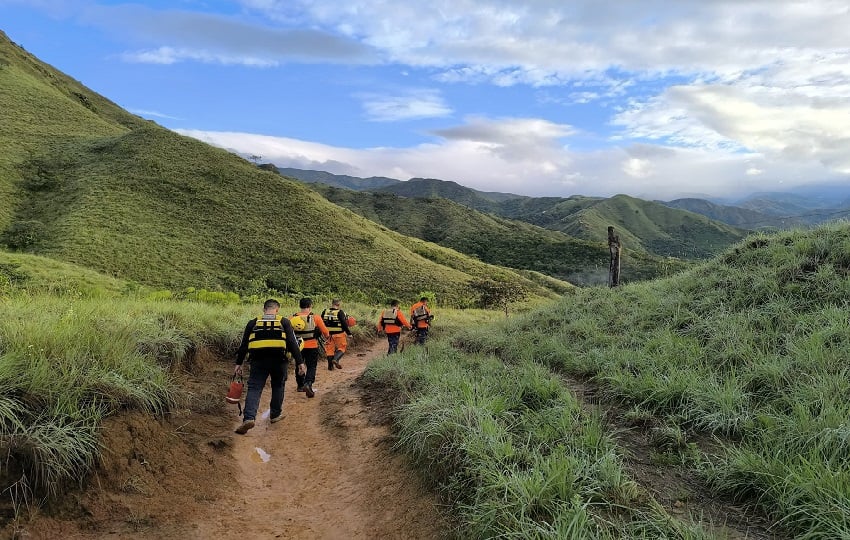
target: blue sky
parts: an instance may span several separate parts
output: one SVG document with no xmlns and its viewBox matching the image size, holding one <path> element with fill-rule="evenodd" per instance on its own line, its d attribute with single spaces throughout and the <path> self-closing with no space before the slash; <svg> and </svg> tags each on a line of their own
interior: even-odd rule
<svg viewBox="0 0 850 540">
<path fill-rule="evenodd" d="M 327 0 L 189 0 L 130 2 L 111 0 L 0 0 L 0 30 L 32 53 L 132 112 L 179 132 L 275 164 L 357 176 L 428 177 L 450 180 L 481 190 L 555 196 L 631 194 L 638 197 L 667 199 L 690 195 L 733 197 L 756 191 L 780 191 L 812 183 L 848 181 L 850 164 L 850 8 L 845 0 L 574 0 L 331 1 Z"/>
</svg>

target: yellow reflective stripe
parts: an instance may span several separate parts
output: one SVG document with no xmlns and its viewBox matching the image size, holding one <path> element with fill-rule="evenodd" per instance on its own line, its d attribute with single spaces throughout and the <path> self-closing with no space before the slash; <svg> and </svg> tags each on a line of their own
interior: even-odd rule
<svg viewBox="0 0 850 540">
<path fill-rule="evenodd" d="M 248 343 L 248 349 L 261 348 L 286 348 L 286 341 L 278 339 L 266 339 L 264 340 L 259 340 L 253 341 Z"/>
</svg>

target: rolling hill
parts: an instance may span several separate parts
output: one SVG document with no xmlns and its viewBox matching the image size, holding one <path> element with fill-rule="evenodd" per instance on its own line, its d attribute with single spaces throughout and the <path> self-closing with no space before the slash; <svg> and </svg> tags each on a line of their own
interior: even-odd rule
<svg viewBox="0 0 850 540">
<path fill-rule="evenodd" d="M 529 197 L 506 193 L 482 192 L 450 181 L 414 178 L 407 181 L 394 183 L 374 190 L 409 197 L 425 198 L 442 197 L 473 209 L 524 222 L 567 234 L 576 238 L 592 242 L 607 242 L 607 226 L 615 227 L 625 247 L 665 257 L 700 259 L 712 256 L 745 236 L 748 231 L 687 211 L 623 195 L 608 198 L 579 196 L 563 197 Z M 296 178 L 315 177 L 296 169 L 291 169 Z M 334 185 L 344 187 L 343 183 L 333 176 L 324 178 Z"/>
<path fill-rule="evenodd" d="M 731 225 L 748 229 L 757 229 L 772 228 L 785 229 L 804 226 L 805 222 L 797 217 L 782 217 L 739 206 L 722 205 L 714 203 L 704 199 L 692 198 L 684 198 L 660 203 L 669 207 L 687 211 L 703 215 L 713 220 Z"/>
<path fill-rule="evenodd" d="M 581 285 L 603 284 L 607 282 L 610 254 L 606 242 L 593 242 L 574 238 L 560 232 L 549 230 L 526 223 L 480 212 L 442 197 L 425 198 L 400 196 L 382 191 L 373 192 L 355 191 L 313 183 L 314 188 L 330 201 L 353 211 L 404 235 L 436 243 L 475 257 L 487 263 L 519 269 L 535 271 Z M 650 279 L 683 269 L 687 264 L 677 259 L 664 258 L 626 249 L 621 262 L 623 282 Z"/>
<path fill-rule="evenodd" d="M 569 284 L 528 276 L 481 262 L 445 248 L 422 245 L 331 203 L 306 186 L 265 170 L 231 153 L 178 134 L 137 117 L 39 60 L 0 34 L 0 172 L 0 242 L 11 249 L 47 256 L 142 284 L 167 288 L 200 287 L 241 291 L 275 290 L 292 294 L 342 293 L 361 300 L 381 302 L 389 296 L 414 296 L 427 289 L 448 303 L 468 297 L 467 283 L 474 277 L 488 277 L 518 283 L 536 295 L 551 295 Z"/>
</svg>

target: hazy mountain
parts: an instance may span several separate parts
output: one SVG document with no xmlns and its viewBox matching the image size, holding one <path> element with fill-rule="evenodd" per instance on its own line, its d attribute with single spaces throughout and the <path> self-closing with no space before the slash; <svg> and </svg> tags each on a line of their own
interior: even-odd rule
<svg viewBox="0 0 850 540">
<path fill-rule="evenodd" d="M 0 33 L 0 245 L 81 265 L 114 276 L 158 287 L 179 288 L 190 286 L 236 290 L 264 290 L 265 286 L 292 293 L 344 293 L 355 299 L 384 302 L 388 294 L 414 296 L 423 290 L 432 290 L 447 304 L 468 297 L 467 283 L 474 277 L 488 277 L 520 283 L 537 295 L 552 294 L 540 284 L 562 290 L 567 284 L 486 264 L 454 251 L 398 234 L 332 203 L 304 185 L 259 168 L 236 155 L 173 132 L 135 116 L 27 53 Z"/>
<path fill-rule="evenodd" d="M 738 206 L 722 205 L 714 203 L 704 199 L 692 198 L 685 198 L 666 202 L 657 201 L 661 204 L 702 215 L 714 220 L 745 229 L 776 228 L 784 229 L 806 225 L 804 220 L 793 217 L 781 217 Z"/>
<path fill-rule="evenodd" d="M 415 178 L 375 190 L 408 197 L 425 198 L 444 198 L 476 210 L 558 231 L 579 239 L 607 243 L 607 226 L 614 226 L 621 240 L 631 249 L 643 250 L 663 257 L 700 258 L 710 256 L 747 235 L 745 230 L 689 212 L 652 202 L 621 195 L 610 198 L 575 196 L 567 198 L 553 197 L 530 197 L 507 193 L 483 192 L 444 180 Z"/>
<path fill-rule="evenodd" d="M 836 188 L 831 196 L 822 191 L 812 191 L 816 196 L 787 192 L 756 193 L 736 203 L 739 207 L 755 210 L 763 213 L 788 219 L 793 218 L 807 225 L 814 225 L 838 219 L 850 217 L 850 207 L 837 196 L 842 192 Z"/>
<path fill-rule="evenodd" d="M 384 177 L 377 177 L 361 178 L 352 176 L 332 174 L 324 171 L 317 171 L 282 167 L 284 168 L 277 167 L 271 164 L 261 165 L 261 168 L 271 167 L 275 171 L 282 175 L 294 178 L 306 183 L 321 183 L 336 187 L 358 190 L 372 190 L 403 183 L 401 180 Z"/>
<path fill-rule="evenodd" d="M 441 197 L 485 211 L 490 205 L 516 199 L 527 199 L 528 197 L 513 194 L 496 192 L 484 192 L 463 186 L 455 182 L 429 178 L 413 178 L 405 182 L 384 187 L 380 190 L 410 197 Z"/>
</svg>

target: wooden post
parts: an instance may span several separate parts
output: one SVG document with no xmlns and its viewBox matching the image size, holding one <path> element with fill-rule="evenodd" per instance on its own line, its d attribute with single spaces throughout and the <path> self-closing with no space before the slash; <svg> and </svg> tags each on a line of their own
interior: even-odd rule
<svg viewBox="0 0 850 540">
<path fill-rule="evenodd" d="M 619 285 L 620 275 L 620 259 L 621 245 L 618 236 L 614 234 L 614 227 L 610 225 L 607 229 L 608 233 L 608 242 L 610 255 L 609 274 L 609 287 L 615 287 Z"/>
</svg>

